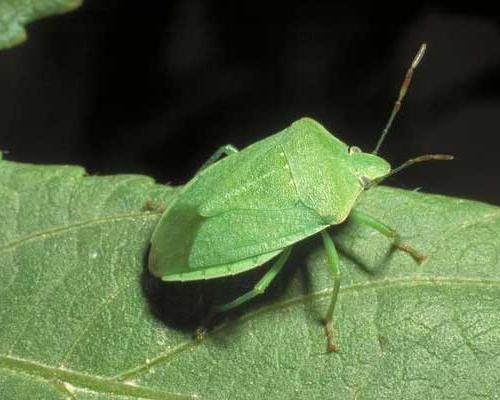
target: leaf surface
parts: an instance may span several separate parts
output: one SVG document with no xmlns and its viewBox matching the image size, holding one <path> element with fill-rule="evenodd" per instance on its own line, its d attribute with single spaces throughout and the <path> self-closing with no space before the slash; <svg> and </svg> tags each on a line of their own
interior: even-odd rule
<svg viewBox="0 0 500 400">
<path fill-rule="evenodd" d="M 418 265 L 405 253 L 391 252 L 388 240 L 367 228 L 347 224 L 330 230 L 342 254 L 342 283 L 335 318 L 338 353 L 328 355 L 320 318 L 326 310 L 332 285 L 319 239 L 312 238 L 298 244 L 287 266 L 265 296 L 242 308 L 236 317 L 223 319 L 201 343 L 192 341 L 190 331 L 172 317 L 195 312 L 182 306 L 189 296 L 197 309 L 205 302 L 196 291 L 189 294 L 189 285 L 162 284 L 150 277 L 145 268 L 150 237 L 160 213 L 144 209 L 146 204 L 168 204 L 178 189 L 159 185 L 148 177 L 131 175 L 88 177 L 80 167 L 37 166 L 0 160 L 0 389 L 3 399 L 215 399 L 453 399 L 481 399 L 499 397 L 500 345 L 500 208 L 481 203 L 383 187 L 367 192 L 358 206 L 397 229 L 405 240 L 427 255 L 425 263 Z M 227 292 L 240 293 L 238 284 L 248 288 L 263 271 L 262 267 L 246 276 L 215 281 Z"/>
<path fill-rule="evenodd" d="M 63 13 L 75 9 L 81 5 L 82 0 L 0 0 L 0 49 L 14 46 L 24 41 L 27 36 L 25 25 L 33 21 L 50 15 Z"/>
</svg>

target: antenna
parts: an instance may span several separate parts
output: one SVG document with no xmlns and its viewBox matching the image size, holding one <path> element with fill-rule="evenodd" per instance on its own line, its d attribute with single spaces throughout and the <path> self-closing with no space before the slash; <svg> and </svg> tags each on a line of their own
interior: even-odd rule
<svg viewBox="0 0 500 400">
<path fill-rule="evenodd" d="M 415 70 L 425 53 L 426 47 L 426 43 L 422 43 L 409 68 L 406 73 L 405 77 L 400 88 L 399 95 L 394 105 L 388 121 L 381 135 L 373 152 L 373 154 L 377 154 L 392 124 L 395 117 L 399 111 L 401 107 L 402 102 L 407 92 L 409 87 Z"/>
<path fill-rule="evenodd" d="M 434 160 L 453 160 L 455 156 L 446 154 L 428 154 L 422 155 L 408 160 L 399 166 L 391 170 L 390 173 L 383 178 L 384 180 L 389 177 L 414 164 L 421 162 L 429 161 Z"/>
<path fill-rule="evenodd" d="M 382 177 L 371 180 L 368 185 L 365 186 L 365 190 L 371 188 L 377 185 L 382 181 L 408 167 L 414 164 L 427 161 L 436 160 L 440 161 L 453 160 L 454 156 L 446 154 L 425 154 L 427 155 L 422 155 L 408 160 L 399 166 L 393 169 L 386 175 Z"/>
</svg>

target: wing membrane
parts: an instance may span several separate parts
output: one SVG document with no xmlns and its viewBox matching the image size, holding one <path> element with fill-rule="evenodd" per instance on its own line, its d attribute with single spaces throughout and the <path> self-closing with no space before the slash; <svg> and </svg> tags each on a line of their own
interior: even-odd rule
<svg viewBox="0 0 500 400">
<path fill-rule="evenodd" d="M 308 208 L 299 202 L 293 207 L 283 209 L 267 210 L 254 210 L 250 209 L 234 210 L 206 218 L 200 226 L 193 244 L 189 258 L 189 268 L 206 268 L 213 265 L 230 263 L 253 256 L 281 249 L 303 238 L 313 234 L 323 229 L 327 226 L 315 211 Z"/>
</svg>

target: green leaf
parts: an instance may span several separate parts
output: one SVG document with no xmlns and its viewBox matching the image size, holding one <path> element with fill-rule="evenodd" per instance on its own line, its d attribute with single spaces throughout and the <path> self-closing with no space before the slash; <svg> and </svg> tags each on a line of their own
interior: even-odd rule
<svg viewBox="0 0 500 400">
<path fill-rule="evenodd" d="M 73 10 L 81 5 L 82 0 L 0 0 L 0 49 L 12 47 L 24 41 L 27 36 L 24 26 L 30 22 L 50 15 L 63 13 Z"/>
<path fill-rule="evenodd" d="M 426 261 L 418 266 L 406 253 L 390 252 L 390 242 L 370 229 L 347 225 L 330 229 L 342 254 L 342 285 L 334 322 L 339 353 L 327 354 L 325 337 L 319 321 L 328 305 L 331 282 L 320 240 L 311 238 L 298 245 L 277 283 L 264 296 L 241 310 L 239 317 L 223 318 L 202 343 L 194 342 L 182 316 L 189 321 L 206 302 L 187 284 L 161 284 L 146 272 L 148 241 L 160 213 L 143 209 L 145 204 L 170 202 L 177 189 L 155 184 L 150 178 L 139 176 L 87 176 L 79 167 L 26 165 L 2 160 L 0 166 L 0 386 L 3 399 L 172 399 L 183 398 L 220 399 L 486 399 L 500 396 L 500 208 L 481 203 L 382 187 L 367 192 L 359 206 L 399 230 L 403 238 L 428 256 Z M 203 282 L 197 288 L 218 284 L 223 290 L 203 294 L 217 296 L 226 291 L 233 295 L 254 280 L 262 268 L 241 277 Z M 190 300 L 195 306 L 190 310 L 184 306 Z"/>
</svg>

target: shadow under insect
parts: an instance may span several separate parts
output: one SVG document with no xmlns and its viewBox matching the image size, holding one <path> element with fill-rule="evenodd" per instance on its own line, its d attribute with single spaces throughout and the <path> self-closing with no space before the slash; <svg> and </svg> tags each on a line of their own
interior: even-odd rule
<svg viewBox="0 0 500 400">
<path fill-rule="evenodd" d="M 246 315 L 253 310 L 298 296 L 308 297 L 316 291 L 332 286 L 333 282 L 329 270 L 322 265 L 318 266 L 313 256 L 324 257 L 319 235 L 294 246 L 292 254 L 283 268 L 264 293 L 234 309 L 223 313 L 211 314 L 213 307 L 230 302 L 252 289 L 259 280 L 269 269 L 275 260 L 271 260 L 260 267 L 235 275 L 213 279 L 179 282 L 166 282 L 152 275 L 147 269 L 148 261 L 146 256 L 144 262 L 144 269 L 141 275 L 141 285 L 151 313 L 168 327 L 191 334 L 195 333 L 198 328 L 203 327 L 209 332 L 223 322 L 234 320 Z M 372 231 L 348 222 L 330 230 L 342 257 L 351 261 L 366 275 L 375 276 L 383 270 L 394 250 L 385 237 L 375 241 L 378 248 L 377 257 L 365 257 L 365 249 L 356 249 L 353 243 L 368 243 L 373 241 Z M 324 312 L 323 306 L 319 307 L 310 301 L 304 301 L 307 311 L 320 326 Z M 288 290 L 292 280 L 296 280 L 295 287 Z M 320 289 L 318 285 L 318 279 L 322 280 Z M 225 328 L 231 330 L 231 324 Z"/>
<path fill-rule="evenodd" d="M 253 309 L 265 304 L 269 304 L 282 296 L 292 278 L 303 262 L 303 251 L 296 251 L 292 256 L 281 272 L 264 293 L 235 309 L 224 313 L 219 313 L 208 319 L 214 306 L 224 304 L 231 301 L 252 289 L 270 267 L 274 260 L 268 262 L 257 268 L 235 275 L 212 279 L 180 282 L 166 282 L 152 275 L 147 268 L 147 256 L 144 262 L 144 268 L 140 278 L 142 290 L 146 299 L 151 313 L 158 319 L 171 328 L 192 333 L 205 323 L 209 331 L 223 321 L 229 319 L 235 319 Z"/>
</svg>

